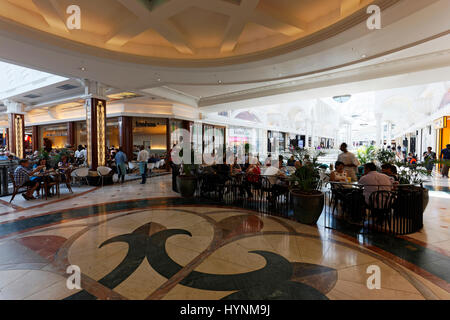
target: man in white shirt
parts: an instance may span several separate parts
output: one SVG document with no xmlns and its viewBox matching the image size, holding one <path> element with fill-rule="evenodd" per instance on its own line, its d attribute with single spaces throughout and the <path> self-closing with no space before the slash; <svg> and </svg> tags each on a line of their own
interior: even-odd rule
<svg viewBox="0 0 450 320">
<path fill-rule="evenodd" d="M 82 145 L 79 145 L 77 150 L 76 150 L 74 155 L 76 159 L 77 163 L 78 164 L 80 165 L 87 161 L 87 153 L 86 149 L 84 149 Z"/>
<path fill-rule="evenodd" d="M 348 177 L 351 177 L 352 181 L 356 183 L 357 179 L 356 172 L 357 168 L 360 164 L 358 160 L 355 155 L 347 150 L 347 146 L 348 147 L 346 143 L 342 143 L 340 149 L 342 152 L 338 157 L 338 161 L 344 163 L 345 169 L 344 169 L 346 172 Z"/>
<path fill-rule="evenodd" d="M 274 203 L 272 202 L 276 201 L 277 197 L 286 191 L 286 187 L 288 187 L 278 178 L 282 177 L 287 176 L 278 168 L 273 166 L 269 163 L 268 163 L 266 168 L 262 169 L 261 175 L 266 176 L 270 183 L 272 188 L 271 193 L 268 197 L 269 202 Z"/>
<path fill-rule="evenodd" d="M 364 186 L 364 192 L 363 192 L 365 199 L 366 203 L 369 204 L 370 195 L 375 192 L 380 191 L 392 191 L 392 182 L 390 178 L 385 174 L 377 172 L 377 169 L 374 163 L 367 163 L 364 167 L 364 176 L 359 180 L 359 184 Z"/>
<path fill-rule="evenodd" d="M 140 173 L 142 177 L 142 180 L 141 184 L 145 184 L 146 183 L 147 175 L 147 165 L 149 157 L 149 153 L 145 150 L 144 146 L 140 146 L 140 152 L 138 153 L 137 160 L 138 164 L 139 162 Z"/>
</svg>

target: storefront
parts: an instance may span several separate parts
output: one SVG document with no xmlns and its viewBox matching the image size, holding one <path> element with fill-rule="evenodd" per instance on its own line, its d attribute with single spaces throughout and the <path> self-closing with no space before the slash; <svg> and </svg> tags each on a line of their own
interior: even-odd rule
<svg viewBox="0 0 450 320">
<path fill-rule="evenodd" d="M 106 146 L 109 148 L 113 147 L 118 148 L 120 144 L 119 139 L 119 122 L 117 117 L 107 119 L 106 124 Z M 86 121 L 80 121 L 75 123 L 75 144 L 76 146 L 80 145 L 84 146 L 87 145 Z M 66 136 L 68 129 L 66 125 Z"/>
<path fill-rule="evenodd" d="M 226 128 L 223 126 L 219 126 L 207 124 L 203 124 L 203 154 L 215 154 L 221 147 L 224 153 L 225 152 L 226 144 Z"/>
<path fill-rule="evenodd" d="M 139 146 L 143 146 L 153 154 L 157 154 L 161 156 L 167 152 L 167 119 L 163 118 L 141 118 L 133 117 L 133 130 L 132 134 L 133 140 L 133 146 L 136 152 Z"/>
<path fill-rule="evenodd" d="M 287 138 L 287 134 L 283 132 L 272 131 L 268 131 L 267 138 L 268 143 L 267 147 L 267 151 L 268 153 L 272 153 L 279 154 L 285 152 L 289 146 L 285 144 L 289 142 Z"/>
<path fill-rule="evenodd" d="M 436 129 L 437 141 L 437 149 L 436 153 L 438 157 L 440 157 L 440 153 L 445 147 L 446 149 L 446 145 L 450 144 L 450 116 L 445 116 L 443 117 L 438 119 L 434 121 L 434 128 Z"/>
<path fill-rule="evenodd" d="M 52 147 L 56 149 L 60 149 L 65 147 L 68 143 L 68 130 L 67 123 L 60 123 L 62 124 L 44 125 L 39 127 L 39 145 L 41 146 L 45 145 L 43 143 L 44 139 L 48 139 L 52 143 Z"/>
</svg>

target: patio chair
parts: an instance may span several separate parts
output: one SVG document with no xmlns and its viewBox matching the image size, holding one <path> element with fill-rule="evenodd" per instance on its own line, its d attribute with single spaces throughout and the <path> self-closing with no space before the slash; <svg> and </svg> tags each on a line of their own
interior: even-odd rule
<svg viewBox="0 0 450 320">
<path fill-rule="evenodd" d="M 111 168 L 103 166 L 99 166 L 97 169 L 97 172 L 99 176 L 101 178 L 102 184 L 102 188 L 104 185 L 104 177 L 110 175 L 110 174 L 112 170 Z"/>
<path fill-rule="evenodd" d="M 9 174 L 9 178 L 11 181 L 13 185 L 13 193 L 9 203 L 13 203 L 12 202 L 17 194 L 20 193 L 22 193 L 27 191 L 31 188 L 28 186 L 18 186 L 15 181 L 14 176 L 14 174 L 10 172 Z M 25 189 L 21 191 L 20 190 L 20 189 Z"/>
<path fill-rule="evenodd" d="M 369 198 L 369 207 L 371 214 L 372 218 L 375 220 L 375 224 L 384 228 L 387 226 L 390 232 L 391 228 L 391 223 L 390 218 L 396 197 L 395 193 L 390 191 L 386 191 L 382 190 L 383 191 L 377 191 L 372 193 Z"/>
<path fill-rule="evenodd" d="M 89 168 L 80 168 L 73 170 L 71 173 L 71 177 L 75 180 L 79 180 L 81 186 L 81 180 L 84 180 L 88 186 L 89 184 L 88 178 L 89 172 Z"/>
</svg>

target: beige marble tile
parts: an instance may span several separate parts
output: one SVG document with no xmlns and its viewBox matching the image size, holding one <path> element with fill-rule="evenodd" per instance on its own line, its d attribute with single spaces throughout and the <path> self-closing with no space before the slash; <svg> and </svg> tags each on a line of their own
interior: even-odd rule
<svg viewBox="0 0 450 320">
<path fill-rule="evenodd" d="M 136 271 L 128 278 L 122 283 L 114 289 L 114 291 L 129 299 L 134 300 L 142 300 L 146 298 L 168 280 L 163 277 L 158 273 L 154 270 L 150 266 L 146 259 L 145 259 Z"/>
<path fill-rule="evenodd" d="M 7 300 L 20 300 L 24 299 L 45 289 L 60 281 L 65 280 L 62 276 L 49 272 L 38 270 L 31 270 L 24 275 L 11 282 L 0 290 L 0 299 Z"/>
<path fill-rule="evenodd" d="M 368 289 L 366 285 L 354 282 L 342 280 L 338 280 L 335 287 L 329 294 L 333 295 L 335 290 L 344 293 L 350 297 L 355 300 L 424 300 L 423 296 L 417 293 L 413 293 L 408 291 L 395 290 L 383 288 L 379 290 L 376 289 L 372 290 Z"/>
</svg>

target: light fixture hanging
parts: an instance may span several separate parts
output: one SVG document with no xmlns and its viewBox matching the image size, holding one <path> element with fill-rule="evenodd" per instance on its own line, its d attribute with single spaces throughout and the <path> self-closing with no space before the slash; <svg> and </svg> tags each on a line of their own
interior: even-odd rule
<svg viewBox="0 0 450 320">
<path fill-rule="evenodd" d="M 351 95 L 343 95 L 339 96 L 334 96 L 333 99 L 337 102 L 342 104 L 347 102 L 351 99 Z"/>
</svg>

